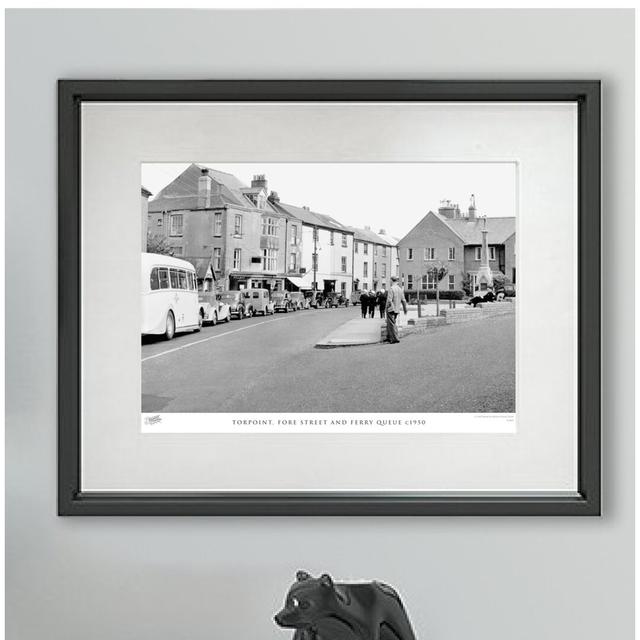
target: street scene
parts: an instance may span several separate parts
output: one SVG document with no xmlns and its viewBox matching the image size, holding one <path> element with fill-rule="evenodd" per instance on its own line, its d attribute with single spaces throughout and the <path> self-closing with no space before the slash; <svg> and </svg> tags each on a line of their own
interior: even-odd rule
<svg viewBox="0 0 640 640">
<path fill-rule="evenodd" d="M 144 414 L 179 413 L 515 413 L 515 331 L 516 283 L 515 178 L 511 167 L 420 165 L 285 165 L 252 166 L 205 163 L 169 165 L 144 165 L 142 179 L 142 285 L 141 409 Z M 481 211 L 475 192 L 469 192 L 467 206 L 434 195 L 455 192 L 459 183 L 483 186 L 483 198 L 495 211 Z M 398 189 L 412 178 L 422 184 L 435 180 L 433 205 Z M 385 180 L 389 192 L 353 197 L 351 185 Z M 324 185 L 313 201 L 331 209 L 285 201 L 285 192 L 299 198 L 319 184 Z"/>
</svg>

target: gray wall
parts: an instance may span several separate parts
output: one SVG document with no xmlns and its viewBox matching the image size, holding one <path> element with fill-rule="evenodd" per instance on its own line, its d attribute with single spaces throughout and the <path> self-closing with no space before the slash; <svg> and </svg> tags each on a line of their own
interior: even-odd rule
<svg viewBox="0 0 640 640">
<path fill-rule="evenodd" d="M 331 572 L 339 577 L 382 577 L 402 590 L 421 640 L 627 639 L 632 637 L 633 499 L 633 387 L 632 354 L 634 117 L 633 14 L 630 10 L 485 11 L 118 11 L 10 11 L 7 16 L 7 164 L 7 604 L 8 638 L 15 640 L 189 639 L 261 640 L 291 637 L 270 621 L 296 568 Z M 604 83 L 604 371 L 604 514 L 603 518 L 261 519 L 257 518 L 183 519 L 100 518 L 66 519 L 56 517 L 56 78 L 519 78 L 526 79 L 601 78 Z"/>
</svg>

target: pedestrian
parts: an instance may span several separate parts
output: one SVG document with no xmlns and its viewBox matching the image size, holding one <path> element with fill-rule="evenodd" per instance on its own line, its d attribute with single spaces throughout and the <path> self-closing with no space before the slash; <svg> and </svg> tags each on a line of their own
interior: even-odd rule
<svg viewBox="0 0 640 640">
<path fill-rule="evenodd" d="M 387 295 L 386 310 L 386 318 L 387 338 L 386 342 L 395 343 L 399 343 L 399 335 L 397 323 L 397 319 L 401 308 L 406 316 L 407 310 L 407 303 L 402 290 L 398 284 L 398 276 L 391 276 L 391 280 L 392 284 L 390 290 Z"/>
<path fill-rule="evenodd" d="M 367 318 L 368 302 L 369 299 L 367 291 L 363 291 L 360 296 L 359 300 L 360 300 L 362 318 Z"/>
<path fill-rule="evenodd" d="M 375 314 L 376 302 L 376 295 L 374 291 L 370 290 L 369 292 L 368 303 L 369 318 L 374 318 Z"/>
<path fill-rule="evenodd" d="M 385 313 L 387 297 L 387 291 L 383 288 L 378 292 L 377 297 L 377 303 L 379 310 L 380 318 L 385 318 Z"/>
</svg>

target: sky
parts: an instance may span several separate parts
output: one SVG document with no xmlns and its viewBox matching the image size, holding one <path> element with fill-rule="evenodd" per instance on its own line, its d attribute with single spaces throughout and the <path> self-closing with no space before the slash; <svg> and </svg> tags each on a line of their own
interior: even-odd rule
<svg viewBox="0 0 640 640">
<path fill-rule="evenodd" d="M 508 162 L 434 163 L 238 163 L 197 162 L 202 165 L 233 174 L 249 187 L 253 174 L 265 174 L 268 181 L 268 190 L 277 192 L 282 202 L 298 206 L 308 206 L 311 210 L 331 216 L 343 224 L 358 227 L 370 226 L 373 231 L 385 230 L 388 234 L 401 238 L 431 210 L 436 211 L 441 200 L 447 199 L 458 203 L 463 213 L 467 210 L 471 193 L 475 194 L 477 215 L 491 217 L 516 215 L 517 200 L 516 165 Z M 155 195 L 183 171 L 189 165 L 184 163 L 144 163 L 142 167 L 142 185 Z"/>
</svg>

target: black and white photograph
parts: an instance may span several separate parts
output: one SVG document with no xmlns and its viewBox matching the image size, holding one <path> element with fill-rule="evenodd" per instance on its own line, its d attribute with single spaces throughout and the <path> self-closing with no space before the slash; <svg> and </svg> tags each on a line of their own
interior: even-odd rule
<svg viewBox="0 0 640 640">
<path fill-rule="evenodd" d="M 513 429 L 516 414 L 517 166 L 515 162 L 356 163 L 191 163 L 144 163 L 141 172 L 141 295 L 141 362 L 143 429 L 152 431 L 169 423 L 180 430 L 194 421 L 231 430 L 325 427 L 362 431 L 431 428 L 433 413 L 441 428 L 455 430 L 469 424 L 464 414 L 497 416 L 497 422 L 477 421 L 478 429 Z"/>
</svg>

